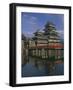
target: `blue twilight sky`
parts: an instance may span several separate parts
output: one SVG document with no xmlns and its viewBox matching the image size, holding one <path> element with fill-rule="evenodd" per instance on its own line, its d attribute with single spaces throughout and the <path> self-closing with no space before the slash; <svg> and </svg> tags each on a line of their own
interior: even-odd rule
<svg viewBox="0 0 73 90">
<path fill-rule="evenodd" d="M 63 40 L 64 34 L 64 15 L 62 14 L 56 14 L 42 13 L 32 13 L 22 12 L 21 15 L 21 29 L 23 34 L 28 37 L 32 37 L 34 32 L 36 32 L 36 30 L 40 29 L 38 30 L 43 31 L 45 24 L 49 21 L 53 23 L 54 25 L 55 23 L 56 28 L 59 33 L 60 36 Z"/>
</svg>

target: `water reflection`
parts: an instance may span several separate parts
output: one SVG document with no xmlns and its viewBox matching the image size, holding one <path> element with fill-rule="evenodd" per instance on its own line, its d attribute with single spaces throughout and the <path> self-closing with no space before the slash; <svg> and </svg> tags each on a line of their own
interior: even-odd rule
<svg viewBox="0 0 73 90">
<path fill-rule="evenodd" d="M 24 60 L 25 62 L 26 63 L 22 65 L 22 77 L 26 77 L 39 76 L 52 76 L 55 75 L 53 76 L 58 75 L 64 75 L 64 64 L 62 63 L 48 62 L 50 61 L 46 60 L 37 59 L 33 57 L 30 57 Z"/>
</svg>

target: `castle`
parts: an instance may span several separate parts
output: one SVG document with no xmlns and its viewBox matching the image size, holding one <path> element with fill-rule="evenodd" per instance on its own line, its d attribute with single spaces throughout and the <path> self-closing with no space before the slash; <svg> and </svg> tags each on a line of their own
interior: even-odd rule
<svg viewBox="0 0 73 90">
<path fill-rule="evenodd" d="M 35 32 L 33 37 L 28 39 L 24 38 L 26 37 L 22 38 L 22 52 L 23 62 L 21 63 L 23 63 L 25 58 L 28 56 L 29 56 L 41 59 L 50 60 L 54 60 L 63 59 L 64 57 L 64 44 L 65 43 L 61 42 L 61 40 L 57 31 L 54 24 L 53 24 L 49 22 L 47 22 L 47 24 L 45 26 L 44 30 L 40 31 L 38 30 Z"/>
</svg>

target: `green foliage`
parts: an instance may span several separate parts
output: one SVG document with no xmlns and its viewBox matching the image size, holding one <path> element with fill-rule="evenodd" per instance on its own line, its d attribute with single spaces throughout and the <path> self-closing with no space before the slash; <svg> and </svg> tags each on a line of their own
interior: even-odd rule
<svg viewBox="0 0 73 90">
<path fill-rule="evenodd" d="M 64 57 L 63 56 L 60 58 L 63 62 L 64 61 Z"/>
<path fill-rule="evenodd" d="M 49 61 L 53 61 L 52 62 L 56 60 L 55 57 L 56 56 L 51 56 L 50 58 L 49 56 Z"/>
</svg>

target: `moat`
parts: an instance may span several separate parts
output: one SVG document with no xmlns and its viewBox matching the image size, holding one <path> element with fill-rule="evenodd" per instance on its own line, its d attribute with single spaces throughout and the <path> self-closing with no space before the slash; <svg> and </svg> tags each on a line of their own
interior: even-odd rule
<svg viewBox="0 0 73 90">
<path fill-rule="evenodd" d="M 63 61 L 59 60 L 53 62 L 49 62 L 49 60 L 42 59 L 44 60 L 33 58 L 35 57 L 31 57 L 29 56 L 26 60 L 25 58 L 25 62 L 22 66 L 22 75 L 21 73 L 22 77 L 26 77 L 39 76 L 53 76 L 60 75 L 64 75 L 64 65 Z"/>
</svg>

